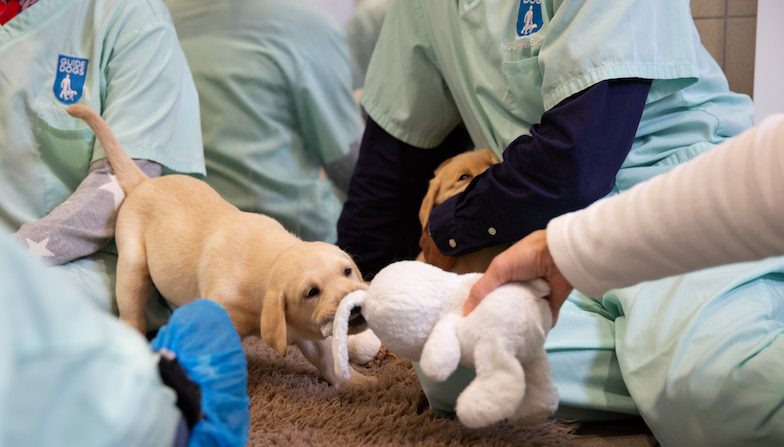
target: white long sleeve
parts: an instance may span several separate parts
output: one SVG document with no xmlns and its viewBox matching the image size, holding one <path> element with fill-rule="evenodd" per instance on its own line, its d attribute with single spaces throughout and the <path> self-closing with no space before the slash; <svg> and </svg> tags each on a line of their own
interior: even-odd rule
<svg viewBox="0 0 784 447">
<path fill-rule="evenodd" d="M 575 288 L 590 296 L 598 296 L 611 289 L 714 266 L 784 254 L 784 114 L 767 118 L 759 125 L 726 142 L 667 173 L 640 184 L 623 194 L 602 200 L 583 210 L 561 216 L 551 221 L 547 228 L 548 245 L 556 265 Z"/>
</svg>

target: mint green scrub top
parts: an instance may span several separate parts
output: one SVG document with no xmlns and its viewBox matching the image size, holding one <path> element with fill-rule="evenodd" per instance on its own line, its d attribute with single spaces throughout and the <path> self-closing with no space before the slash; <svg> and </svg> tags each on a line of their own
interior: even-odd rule
<svg viewBox="0 0 784 447">
<path fill-rule="evenodd" d="M 190 65 L 199 94 L 208 183 L 227 200 L 244 211 L 257 212 L 273 217 L 293 233 L 306 240 L 319 240 L 332 243 L 337 239 L 336 223 L 342 209 L 343 197 L 320 171 L 320 167 L 344 158 L 361 138 L 362 124 L 358 105 L 351 95 L 351 65 L 345 36 L 336 23 L 315 6 L 302 0 L 232 1 L 195 0 L 167 0 L 181 44 Z"/>
<path fill-rule="evenodd" d="M 101 113 L 125 150 L 133 158 L 152 160 L 164 166 L 164 170 L 193 174 L 205 174 L 199 121 L 198 96 L 167 9 L 159 0 L 41 0 L 0 27 L 0 136 L 0 220 L 3 231 L 15 232 L 22 224 L 40 219 L 67 199 L 87 175 L 90 163 L 106 155 L 86 123 L 67 114 L 64 110 L 72 104 L 84 104 Z M 84 293 L 108 312 L 113 306 L 116 255 L 100 252 L 65 265 L 60 268 L 85 287 Z M 161 317 L 165 319 L 165 309 L 159 309 Z"/>
<path fill-rule="evenodd" d="M 167 10 L 160 1 L 124 0 L 41 0 L 0 28 L 0 105 L 0 135 L 4 135 L 0 154 L 0 219 L 12 228 L 39 219 L 68 198 L 85 177 L 92 162 L 105 156 L 103 149 L 85 123 L 67 114 L 64 110 L 72 104 L 84 104 L 101 113 L 130 157 L 155 161 L 174 171 L 203 174 L 204 170 L 196 92 Z M 67 78 L 68 90 L 62 89 Z"/>
<path fill-rule="evenodd" d="M 633 146 L 617 177 L 614 194 L 690 159 L 752 125 L 753 105 L 749 97 L 729 91 L 725 75 L 701 43 L 686 0 L 655 2 L 644 0 L 599 1 L 519 0 L 407 0 L 391 2 L 368 72 L 361 102 L 371 118 L 392 136 L 416 147 L 429 148 L 437 146 L 456 125 L 463 121 L 476 147 L 489 147 L 499 155 L 517 137 L 530 134 L 530 126 L 540 122 L 543 113 L 573 95 L 603 80 L 626 78 L 652 79 L 652 84 Z M 624 382 L 616 351 L 630 343 L 626 340 L 617 341 L 615 321 L 623 309 L 574 292 L 562 309 L 558 325 L 551 331 L 546 344 L 562 406 L 557 416 L 586 420 L 606 419 L 638 414 L 638 408 Z M 473 372 L 464 368 L 446 382 L 437 384 L 419 375 L 434 411 L 449 412 Z M 680 296 L 673 295 L 673 301 L 691 296 L 685 292 Z M 640 401 L 647 409 L 649 396 Z"/>
</svg>

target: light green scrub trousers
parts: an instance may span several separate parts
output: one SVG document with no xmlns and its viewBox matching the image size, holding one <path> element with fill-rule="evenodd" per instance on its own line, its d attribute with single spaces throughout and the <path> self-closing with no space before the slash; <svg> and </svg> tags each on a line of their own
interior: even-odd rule
<svg viewBox="0 0 784 447">
<path fill-rule="evenodd" d="M 596 301 L 574 291 L 562 309 L 557 326 L 550 333 L 546 345 L 562 404 L 555 416 L 584 421 L 622 418 L 636 413 L 634 403 L 662 446 L 781 446 L 784 441 L 784 351 L 784 280 L 784 256 L 756 262 L 727 265 L 610 291 Z M 415 366 L 432 408 L 439 413 L 452 413 L 458 395 L 474 376 L 473 369 L 462 367 L 445 382 L 437 384 L 426 378 Z"/>
<path fill-rule="evenodd" d="M 67 277 L 71 279 L 75 286 L 80 287 L 82 296 L 86 297 L 99 308 L 115 315 L 119 315 L 116 297 L 116 275 L 117 255 L 109 253 L 99 252 L 92 255 L 52 268 L 60 271 Z M 145 308 L 148 331 L 154 331 L 166 323 L 172 312 L 177 306 L 165 300 L 154 287 Z"/>
</svg>

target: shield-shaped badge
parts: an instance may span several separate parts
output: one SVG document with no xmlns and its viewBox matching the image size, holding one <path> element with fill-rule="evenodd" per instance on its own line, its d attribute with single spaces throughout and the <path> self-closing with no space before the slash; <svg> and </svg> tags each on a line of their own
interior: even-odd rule
<svg viewBox="0 0 784 447">
<path fill-rule="evenodd" d="M 541 7 L 542 0 L 521 0 L 516 27 L 518 36 L 525 37 L 538 31 L 542 28 L 543 22 Z"/>
<path fill-rule="evenodd" d="M 56 79 L 53 88 L 55 96 L 58 100 L 66 104 L 72 104 L 78 101 L 82 95 L 87 71 L 88 59 L 80 58 L 71 56 L 59 55 L 58 58 Z"/>
</svg>

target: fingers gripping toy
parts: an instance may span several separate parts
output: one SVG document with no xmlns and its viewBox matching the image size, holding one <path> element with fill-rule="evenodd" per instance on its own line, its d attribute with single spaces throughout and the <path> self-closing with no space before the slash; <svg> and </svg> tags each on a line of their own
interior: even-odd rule
<svg viewBox="0 0 784 447">
<path fill-rule="evenodd" d="M 364 318 L 371 329 L 391 352 L 419 362 L 423 373 L 435 381 L 444 381 L 454 372 L 459 363 L 476 369 L 476 377 L 458 397 L 456 408 L 457 415 L 463 424 L 472 428 L 483 427 L 505 419 L 522 424 L 534 424 L 544 420 L 557 409 L 558 395 L 553 383 L 549 360 L 543 347 L 552 319 L 548 302 L 542 298 L 550 292 L 547 283 L 541 280 L 503 285 L 491 293 L 466 317 L 462 317 L 462 306 L 472 286 L 482 275 L 474 273 L 458 275 L 421 262 L 401 261 L 384 268 L 373 280 L 368 290 L 355 291 L 346 296 L 339 305 L 334 322 L 333 348 L 336 372 L 344 377 L 349 374 L 347 352 L 347 330 L 350 318 L 355 325 L 357 318 Z"/>
</svg>

